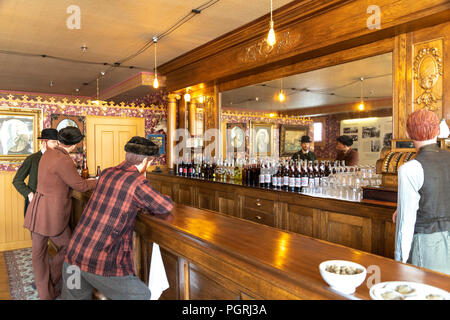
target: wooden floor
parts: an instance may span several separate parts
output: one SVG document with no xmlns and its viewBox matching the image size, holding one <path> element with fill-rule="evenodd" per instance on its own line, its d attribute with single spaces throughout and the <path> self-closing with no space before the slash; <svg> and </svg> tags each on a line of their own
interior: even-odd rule
<svg viewBox="0 0 450 320">
<path fill-rule="evenodd" d="M 8 276 L 5 262 L 3 253 L 0 252 L 0 300 L 10 300 L 9 286 L 8 283 Z"/>
</svg>

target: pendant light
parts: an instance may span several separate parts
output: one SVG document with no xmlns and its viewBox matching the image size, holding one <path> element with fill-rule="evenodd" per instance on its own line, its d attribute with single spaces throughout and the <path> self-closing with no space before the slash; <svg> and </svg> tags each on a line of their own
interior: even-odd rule
<svg viewBox="0 0 450 320">
<path fill-rule="evenodd" d="M 185 93 L 184 98 L 185 102 L 190 102 L 191 97 L 189 93 L 189 90 L 187 90 L 186 95 Z"/>
<path fill-rule="evenodd" d="M 362 76 L 360 79 L 361 83 L 360 94 L 360 104 L 358 106 L 358 110 L 360 111 L 364 111 L 365 107 L 363 99 L 363 83 L 364 79 Z"/>
<path fill-rule="evenodd" d="M 155 55 L 154 73 L 154 75 L 153 88 L 157 89 L 159 86 L 159 82 L 157 76 L 157 43 L 158 39 L 159 38 L 155 37 L 153 39 L 155 51 L 154 57 Z"/>
<path fill-rule="evenodd" d="M 92 101 L 92 103 L 96 104 L 98 107 L 101 103 L 102 104 L 106 101 L 101 101 L 99 98 L 99 79 L 97 76 L 96 83 L 96 100 Z"/>
<path fill-rule="evenodd" d="M 280 90 L 278 95 L 278 99 L 280 102 L 284 102 L 286 97 L 285 96 L 285 95 L 282 88 L 283 88 L 282 84 L 282 80 L 281 78 L 281 83 Z"/>
<path fill-rule="evenodd" d="M 270 2 L 270 27 L 267 39 L 267 43 L 271 46 L 273 46 L 276 42 L 276 38 L 274 30 L 273 13 L 273 9 L 272 0 Z"/>
</svg>

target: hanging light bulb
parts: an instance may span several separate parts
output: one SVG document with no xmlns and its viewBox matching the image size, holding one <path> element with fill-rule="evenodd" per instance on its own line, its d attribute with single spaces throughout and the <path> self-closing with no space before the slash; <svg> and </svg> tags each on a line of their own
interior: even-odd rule
<svg viewBox="0 0 450 320">
<path fill-rule="evenodd" d="M 283 80 L 281 77 L 280 82 L 280 90 L 278 95 L 278 99 L 280 102 L 284 102 L 286 97 L 285 96 L 284 92 L 283 91 Z"/>
<path fill-rule="evenodd" d="M 159 82 L 157 76 L 157 50 L 156 52 L 157 48 L 156 49 L 158 39 L 159 38 L 155 37 L 153 39 L 155 51 L 155 77 L 153 82 L 153 86 L 156 90 L 159 86 Z"/>
<path fill-rule="evenodd" d="M 189 92 L 188 90 L 184 96 L 184 100 L 187 102 L 190 102 L 191 97 L 189 93 Z"/>
<path fill-rule="evenodd" d="M 358 106 L 358 110 L 360 111 L 364 111 L 365 107 L 363 99 L 363 84 L 364 78 L 361 77 L 360 79 L 361 83 L 360 94 L 360 104 Z"/>
<path fill-rule="evenodd" d="M 203 103 L 204 102 L 204 98 L 205 97 L 201 96 L 199 98 L 199 103 Z"/>
<path fill-rule="evenodd" d="M 276 38 L 274 30 L 274 26 L 272 10 L 272 0 L 270 2 L 271 6 L 270 13 L 271 17 L 270 22 L 270 28 L 267 39 L 267 43 L 271 46 L 273 46 L 276 42 Z"/>
</svg>

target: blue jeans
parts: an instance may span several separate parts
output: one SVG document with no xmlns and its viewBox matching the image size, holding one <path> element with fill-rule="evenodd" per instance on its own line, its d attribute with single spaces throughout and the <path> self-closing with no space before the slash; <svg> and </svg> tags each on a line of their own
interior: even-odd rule
<svg viewBox="0 0 450 320">
<path fill-rule="evenodd" d="M 450 234 L 448 230 L 444 232 L 438 232 L 430 234 L 414 234 L 409 260 L 408 262 L 414 265 L 450 275 Z"/>
<path fill-rule="evenodd" d="M 108 298 L 114 300 L 149 300 L 151 295 L 148 287 L 137 277 L 133 275 L 125 276 L 120 276 L 106 277 L 82 271 L 78 268 L 70 265 L 64 262 L 62 276 L 63 274 L 63 287 L 61 295 L 61 300 L 91 300 L 93 295 L 93 289 L 95 288 Z M 73 271 L 77 269 L 78 273 Z"/>
</svg>

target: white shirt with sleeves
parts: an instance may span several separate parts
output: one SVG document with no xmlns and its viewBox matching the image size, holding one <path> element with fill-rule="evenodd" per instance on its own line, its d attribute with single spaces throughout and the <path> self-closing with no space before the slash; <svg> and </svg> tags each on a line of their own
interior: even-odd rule
<svg viewBox="0 0 450 320">
<path fill-rule="evenodd" d="M 424 182 L 424 171 L 422 166 L 419 161 L 413 159 L 402 165 L 398 171 L 398 197 L 397 206 L 396 229 L 395 254 L 395 260 L 405 262 L 407 262 L 411 248 L 416 220 L 417 214 L 419 207 L 420 196 L 419 191 L 422 187 Z"/>
</svg>

